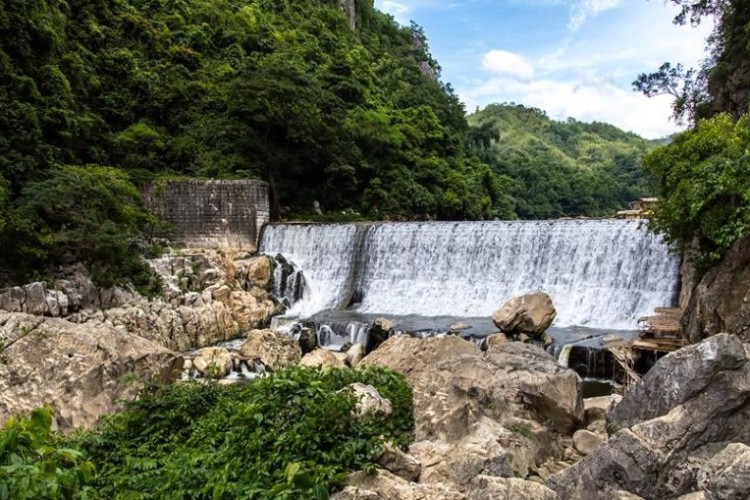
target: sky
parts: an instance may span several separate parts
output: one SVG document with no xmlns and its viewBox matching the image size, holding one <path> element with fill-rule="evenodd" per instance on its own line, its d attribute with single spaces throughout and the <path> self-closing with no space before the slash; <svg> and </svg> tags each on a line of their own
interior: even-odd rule
<svg viewBox="0 0 750 500">
<path fill-rule="evenodd" d="M 671 119 L 671 98 L 667 96 L 648 98 L 632 90 L 632 82 L 641 73 L 654 71 L 664 62 L 681 63 L 687 67 L 696 67 L 705 56 L 705 40 L 712 27 L 708 21 L 697 27 L 673 25 L 672 20 L 679 9 L 662 0 L 376 0 L 376 6 L 403 24 L 413 21 L 423 27 L 432 53 L 442 67 L 442 80 L 452 85 L 470 113 L 491 103 L 512 102 L 542 109 L 552 118 L 562 120 L 571 117 L 581 121 L 603 121 L 651 139 L 665 137 L 683 128 Z"/>
</svg>

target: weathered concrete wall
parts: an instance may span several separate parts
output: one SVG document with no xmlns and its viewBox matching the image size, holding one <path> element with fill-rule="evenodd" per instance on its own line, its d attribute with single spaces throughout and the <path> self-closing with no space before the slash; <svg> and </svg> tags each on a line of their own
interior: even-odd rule
<svg viewBox="0 0 750 500">
<path fill-rule="evenodd" d="M 155 213 L 173 225 L 173 241 L 186 247 L 197 248 L 223 248 L 256 251 L 260 229 L 270 220 L 268 187 L 265 182 L 254 180 L 188 180 L 186 181 L 171 181 L 165 184 L 154 184 L 143 191 L 144 200 Z"/>
</svg>

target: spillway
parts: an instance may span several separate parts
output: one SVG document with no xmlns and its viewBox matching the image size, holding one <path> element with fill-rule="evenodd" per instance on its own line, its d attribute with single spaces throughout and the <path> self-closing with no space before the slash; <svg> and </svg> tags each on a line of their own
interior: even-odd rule
<svg viewBox="0 0 750 500">
<path fill-rule="evenodd" d="M 659 237 L 647 231 L 643 221 L 607 220 L 557 220 L 549 221 L 437 222 L 309 225 L 272 225 L 264 229 L 260 247 L 261 252 L 273 255 L 280 253 L 304 272 L 306 287 L 302 298 L 289 313 L 306 317 L 325 310 L 351 310 L 368 314 L 476 317 L 488 316 L 511 297 L 534 291 L 545 291 L 551 295 L 558 311 L 555 325 L 615 329 L 635 329 L 638 318 L 652 313 L 654 308 L 672 306 L 679 292 L 679 260 Z"/>
</svg>

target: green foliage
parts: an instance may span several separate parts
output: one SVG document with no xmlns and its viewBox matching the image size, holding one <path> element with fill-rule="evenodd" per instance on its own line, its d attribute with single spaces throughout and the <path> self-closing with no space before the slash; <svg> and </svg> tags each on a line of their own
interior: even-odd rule
<svg viewBox="0 0 750 500">
<path fill-rule="evenodd" d="M 518 105 L 490 105 L 469 118 L 472 127 L 468 132 L 467 142 L 478 157 L 491 165 L 501 186 L 497 188 L 498 196 L 509 195 L 508 201 L 521 219 L 540 219 L 582 215 L 609 215 L 627 207 L 628 202 L 645 195 L 649 189 L 640 168 L 641 157 L 652 145 L 646 140 L 603 123 L 582 123 L 572 119 L 562 122 L 550 120 L 543 111 Z"/>
<path fill-rule="evenodd" d="M 91 270 L 93 279 L 100 285 L 107 286 L 120 283 L 124 277 L 130 277 L 136 285 L 148 284 L 151 274 L 139 255 L 135 242 L 147 227 L 157 221 L 143 208 L 136 188 L 122 170 L 94 165 L 57 167 L 51 171 L 46 179 L 29 183 L 11 213 L 11 225 L 1 234 L 4 251 L 0 263 L 9 268 L 14 268 L 21 278 L 28 277 L 35 270 L 73 262 L 82 262 Z"/>
<path fill-rule="evenodd" d="M 170 386 L 149 386 L 127 410 L 109 418 L 96 431 L 75 435 L 72 445 L 83 450 L 99 471 L 94 486 L 100 498 L 324 498 L 341 484 L 345 472 L 371 467 L 386 438 L 404 446 L 410 441 L 413 427 L 412 392 L 400 375 L 385 369 L 369 367 L 355 370 L 291 368 L 243 386 L 223 386 L 212 384 L 182 384 Z M 394 412 L 390 417 L 372 415 L 363 419 L 352 417 L 355 401 L 351 392 L 341 390 L 353 381 L 371 384 L 392 401 Z"/>
<path fill-rule="evenodd" d="M 55 437 L 51 434 L 52 412 L 50 408 L 40 408 L 32 412 L 28 418 L 10 418 L 0 433 L 0 499 L 68 499 L 85 497 L 91 491 L 87 486 L 93 478 L 94 470 L 92 463 L 83 460 L 81 452 L 61 446 L 55 442 Z"/>
<path fill-rule="evenodd" d="M 717 261 L 741 235 L 750 232 L 750 116 L 745 116 L 735 123 L 728 114 L 723 114 L 707 120 L 700 121 L 695 130 L 684 132 L 676 136 L 671 144 L 654 150 L 644 160 L 644 165 L 657 180 L 660 199 L 652 226 L 671 240 L 684 247 L 696 238 L 705 259 L 705 264 Z"/>
</svg>

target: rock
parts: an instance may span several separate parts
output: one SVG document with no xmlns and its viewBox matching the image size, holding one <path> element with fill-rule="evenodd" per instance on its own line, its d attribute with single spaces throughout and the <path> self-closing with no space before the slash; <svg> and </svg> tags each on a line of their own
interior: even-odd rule
<svg viewBox="0 0 750 500">
<path fill-rule="evenodd" d="M 723 500 L 746 499 L 750 498 L 750 447 L 741 443 L 732 443 L 712 458 L 698 473 L 698 484 L 710 500 Z"/>
<path fill-rule="evenodd" d="M 268 289 L 271 284 L 273 273 L 273 261 L 271 257 L 264 255 L 249 259 L 247 269 L 245 274 L 250 286 L 254 286 L 263 289 Z"/>
<path fill-rule="evenodd" d="M 346 364 L 337 357 L 334 353 L 327 349 L 323 348 L 319 348 L 312 352 L 305 355 L 301 360 L 299 364 L 307 367 L 316 368 L 328 366 L 342 368 L 346 367 Z"/>
<path fill-rule="evenodd" d="M 356 343 L 352 345 L 350 349 L 346 353 L 346 363 L 350 366 L 356 366 L 364 357 L 364 345 Z"/>
<path fill-rule="evenodd" d="M 466 496 L 455 490 L 445 485 L 436 485 L 420 484 L 407 481 L 385 470 L 378 470 L 375 474 L 369 475 L 362 472 L 351 474 L 347 480 L 348 485 L 344 490 L 333 495 L 330 500 L 381 500 L 385 499 L 392 500 L 466 500 Z"/>
<path fill-rule="evenodd" d="M 408 481 L 417 481 L 421 472 L 421 464 L 414 458 L 391 444 L 387 444 L 383 451 L 376 461 L 381 466 L 388 471 Z"/>
<path fill-rule="evenodd" d="M 310 328 L 302 328 L 299 333 L 297 339 L 301 349 L 302 354 L 304 355 L 314 351 L 317 347 L 317 338 L 314 331 Z"/>
<path fill-rule="evenodd" d="M 619 428 L 626 428 L 641 422 L 665 415 L 676 406 L 684 403 L 707 391 L 718 396 L 723 391 L 728 398 L 737 393 L 737 387 L 731 387 L 735 376 L 746 371 L 747 355 L 743 344 L 735 337 L 725 334 L 712 337 L 701 343 L 683 348 L 659 360 L 658 368 L 654 367 L 645 375 L 642 382 L 631 389 L 623 399 L 610 413 L 608 421 Z"/>
<path fill-rule="evenodd" d="M 365 353 L 368 354 L 375 350 L 392 335 L 394 326 L 393 322 L 387 319 L 379 318 L 374 320 L 368 332 L 367 341 L 365 348 Z"/>
<path fill-rule="evenodd" d="M 0 365 L 0 421 L 5 421 L 11 416 L 26 412 L 48 403 L 53 405 L 57 427 L 63 430 L 79 427 L 93 427 L 99 416 L 120 410 L 123 402 L 134 399 L 145 382 L 152 379 L 168 382 L 174 381 L 180 375 L 183 360 L 181 356 L 155 343 L 124 331 L 97 323 L 82 325 L 74 324 L 59 318 L 45 318 L 19 313 L 0 312 L 0 337 L 6 346 L 3 353 L 5 360 Z"/>
<path fill-rule="evenodd" d="M 468 324 L 463 322 L 459 322 L 452 324 L 449 328 L 450 330 L 455 331 L 459 331 L 466 330 L 471 328 L 471 325 Z"/>
<path fill-rule="evenodd" d="M 551 297 L 545 293 L 534 293 L 511 299 L 492 315 L 493 322 L 503 332 L 516 335 L 521 334 L 528 334 L 534 336 L 541 336 L 554 320 L 556 313 Z"/>
<path fill-rule="evenodd" d="M 359 383 L 354 383 L 348 385 L 345 389 L 353 392 L 358 401 L 355 410 L 355 416 L 360 417 L 368 415 L 376 415 L 387 416 L 392 414 L 392 403 L 386 398 L 382 397 L 375 387 Z"/>
<path fill-rule="evenodd" d="M 404 375 L 413 389 L 416 442 L 409 451 L 423 466 L 421 482 L 450 482 L 456 485 L 465 484 L 477 475 L 526 475 L 550 458 L 563 459 L 563 449 L 556 431 L 572 432 L 582 420 L 581 379 L 571 370 L 562 367 L 550 356 L 538 347 L 517 343 L 500 344 L 482 353 L 475 344 L 454 336 L 421 340 L 402 335 L 390 338 L 378 349 L 364 358 L 360 364 L 386 366 Z"/>
<path fill-rule="evenodd" d="M 209 378 L 224 378 L 232 371 L 233 365 L 232 357 L 227 349 L 216 347 L 208 347 L 201 350 L 198 355 L 194 358 L 192 363 L 194 368 L 201 374 Z"/>
<path fill-rule="evenodd" d="M 487 350 L 488 348 L 509 342 L 508 338 L 503 332 L 492 334 L 487 336 L 483 344 L 484 350 Z"/>
<path fill-rule="evenodd" d="M 686 330 L 691 342 L 698 342 L 707 337 L 722 332 L 729 333 L 739 336 L 743 342 L 750 342 L 750 235 L 746 235 L 734 244 L 721 263 L 708 271 L 693 291 L 686 314 Z"/>
<path fill-rule="evenodd" d="M 594 450 L 597 447 L 605 441 L 599 435 L 587 430 L 582 429 L 575 432 L 573 436 L 573 443 L 576 450 L 579 453 L 584 456 L 591 454 Z"/>
<path fill-rule="evenodd" d="M 549 478 L 547 484 L 563 498 L 607 498 L 612 491 L 621 490 L 649 499 L 674 498 L 696 491 L 698 470 L 713 456 L 729 443 L 750 443 L 750 346 L 743 345 L 736 336 L 721 334 L 694 345 L 683 348 L 660 359 L 640 383 L 630 390 L 609 415 L 608 431 L 619 431 L 574 466 Z"/>
<path fill-rule="evenodd" d="M 294 365 L 300 362 L 301 358 L 301 350 L 298 343 L 290 336 L 282 332 L 266 329 L 268 330 L 256 330 L 252 331 L 248 334 L 247 339 L 240 347 L 238 351 L 245 358 L 261 361 L 266 367 L 272 370 L 278 370 L 286 366 Z"/>
<path fill-rule="evenodd" d="M 557 495 L 553 491 L 541 484 L 516 478 L 503 478 L 481 475 L 474 478 L 471 483 L 468 498 L 470 500 L 504 499 L 511 500 L 557 500 Z"/>
<path fill-rule="evenodd" d="M 598 420 L 605 420 L 608 413 L 613 410 L 616 405 L 623 399 L 619 394 L 613 394 L 611 395 L 592 398 L 587 398 L 583 400 L 586 425 L 589 425 Z"/>
<path fill-rule="evenodd" d="M 25 297 L 24 308 L 29 314 L 42 316 L 50 314 L 46 296 L 46 285 L 40 282 L 36 282 L 24 286 Z"/>
</svg>

